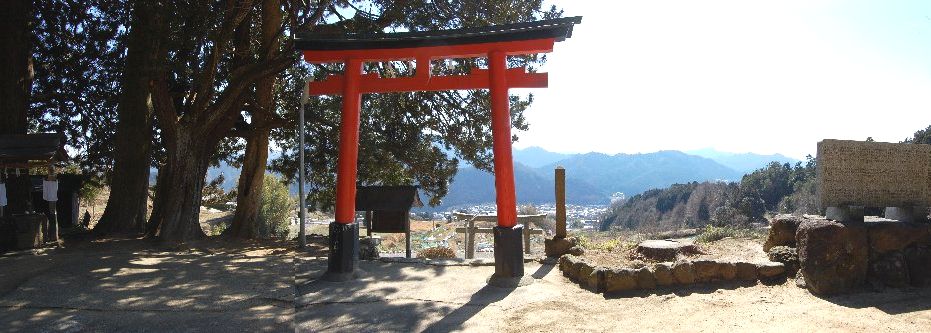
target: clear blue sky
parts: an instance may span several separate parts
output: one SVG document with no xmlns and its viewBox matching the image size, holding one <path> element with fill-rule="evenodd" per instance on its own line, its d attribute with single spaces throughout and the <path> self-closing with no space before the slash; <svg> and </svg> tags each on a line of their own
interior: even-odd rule
<svg viewBox="0 0 931 333">
<path fill-rule="evenodd" d="M 584 16 L 583 23 L 575 29 L 573 37 L 559 44 L 542 70 L 550 73 L 550 88 L 532 90 L 538 99 L 526 114 L 531 130 L 515 133 L 521 138 L 515 147 L 539 146 L 561 152 L 637 153 L 668 149 L 691 150 L 709 147 L 732 152 L 782 153 L 798 159 L 815 152 L 816 141 L 827 138 L 863 140 L 870 135 L 879 141 L 897 142 L 931 123 L 931 1 L 821 1 L 815 0 L 793 1 L 609 1 L 551 0 L 569 16 Z"/>
</svg>

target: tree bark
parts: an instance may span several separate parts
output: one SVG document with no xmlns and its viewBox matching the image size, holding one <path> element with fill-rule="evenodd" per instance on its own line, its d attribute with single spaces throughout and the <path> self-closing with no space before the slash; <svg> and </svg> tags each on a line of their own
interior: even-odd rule
<svg viewBox="0 0 931 333">
<path fill-rule="evenodd" d="M 134 4 L 131 28 L 119 106 L 117 110 L 118 122 L 115 140 L 114 165 L 110 186 L 111 190 L 104 213 L 94 230 L 97 235 L 116 234 L 137 234 L 143 232 L 146 219 L 151 151 L 153 106 L 151 96 L 151 82 L 159 61 L 162 21 L 155 1 L 138 1 Z"/>
<path fill-rule="evenodd" d="M 31 62 L 32 42 L 32 31 L 30 23 L 33 15 L 33 9 L 32 0 L 6 0 L 0 2 L 0 134 L 27 134 L 27 116 L 33 73 Z M 4 215 L 21 214 L 25 212 L 29 206 L 29 193 L 31 186 L 28 174 L 17 177 L 13 175 L 8 175 L 5 181 L 7 189 L 8 205 L 3 209 Z"/>
<path fill-rule="evenodd" d="M 250 239 L 258 237 L 256 222 L 260 211 L 263 192 L 264 176 L 268 157 L 269 135 L 268 131 L 257 131 L 251 136 L 246 138 L 247 144 L 237 190 L 237 207 L 230 228 L 223 232 L 225 236 L 244 239 Z"/>
<path fill-rule="evenodd" d="M 27 113 L 32 82 L 33 73 L 31 61 L 32 43 L 32 33 L 30 24 L 33 14 L 32 0 L 5 0 L 0 2 L 0 47 L 0 90 L 0 134 L 25 134 L 27 130 Z"/>
<path fill-rule="evenodd" d="M 151 235 L 162 241 L 180 243 L 204 238 L 205 234 L 199 223 L 199 215 L 206 173 L 209 166 L 209 157 L 216 149 L 218 140 L 200 137 L 196 131 L 189 130 L 177 131 L 176 136 L 171 140 L 166 140 L 166 147 L 167 159 L 166 163 L 159 171 L 157 194 L 149 225 Z"/>
<path fill-rule="evenodd" d="M 275 114 L 274 91 L 276 79 L 273 75 L 259 80 L 256 84 L 255 93 L 255 106 L 252 116 L 251 131 L 246 138 L 247 144 L 238 186 L 236 211 L 230 228 L 223 234 L 229 237 L 247 239 L 258 237 L 256 223 L 260 211 L 263 193 L 264 176 L 267 164 L 269 143 L 269 134 L 274 122 Z M 261 44 L 262 56 L 268 58 L 277 56 L 280 45 L 278 33 L 282 22 L 282 16 L 279 0 L 264 0 L 262 6 L 262 17 Z"/>
<path fill-rule="evenodd" d="M 204 57 L 204 62 L 193 79 L 193 83 L 183 96 L 172 92 L 168 82 L 172 74 L 169 70 L 160 72 L 153 86 L 153 100 L 159 127 L 167 158 L 160 170 L 156 196 L 149 224 L 149 234 L 162 241 L 183 242 L 205 237 L 199 223 L 199 210 L 202 200 L 201 195 L 210 158 L 216 153 L 220 139 L 229 135 L 243 105 L 243 96 L 250 92 L 259 80 L 277 74 L 294 63 L 295 59 L 289 54 L 276 57 L 260 57 L 259 61 L 238 62 L 237 55 L 231 53 L 229 45 L 235 32 L 252 8 L 251 1 L 229 2 L 224 21 L 209 37 L 213 45 Z M 218 64 L 229 56 L 233 58 L 223 80 L 222 90 L 218 92 L 215 78 L 222 67 Z M 189 100 L 176 106 L 175 101 L 184 98 Z"/>
</svg>

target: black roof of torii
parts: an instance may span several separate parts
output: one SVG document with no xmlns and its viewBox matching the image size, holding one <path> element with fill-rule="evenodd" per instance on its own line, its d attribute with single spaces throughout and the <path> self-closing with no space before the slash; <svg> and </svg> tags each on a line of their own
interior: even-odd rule
<svg viewBox="0 0 931 333">
<path fill-rule="evenodd" d="M 470 44 L 475 44 L 553 38 L 558 42 L 571 37 L 573 25 L 581 23 L 582 16 L 563 18 L 492 26 L 446 30 L 387 33 L 343 34 L 331 34 L 297 33 L 296 38 L 296 48 L 300 50 L 314 50 L 318 51 L 335 50 L 391 49 Z"/>
</svg>

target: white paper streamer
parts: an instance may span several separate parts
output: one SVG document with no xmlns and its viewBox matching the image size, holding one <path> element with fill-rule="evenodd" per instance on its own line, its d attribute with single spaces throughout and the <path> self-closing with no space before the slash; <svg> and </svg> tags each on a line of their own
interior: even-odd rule
<svg viewBox="0 0 931 333">
<path fill-rule="evenodd" d="M 48 181 L 50 180 L 43 180 L 43 199 L 50 202 L 57 201 L 58 181 L 56 180 Z"/>
</svg>

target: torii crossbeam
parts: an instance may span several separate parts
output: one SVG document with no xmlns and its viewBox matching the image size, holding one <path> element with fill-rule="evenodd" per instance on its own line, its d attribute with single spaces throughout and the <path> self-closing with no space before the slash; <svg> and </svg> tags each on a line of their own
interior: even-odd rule
<svg viewBox="0 0 931 333">
<path fill-rule="evenodd" d="M 330 255 L 326 280 L 344 280 L 354 277 L 358 247 L 358 225 L 354 223 L 361 94 L 396 92 L 489 89 L 491 98 L 493 148 L 498 226 L 494 229 L 496 270 L 492 280 L 499 278 L 509 281 L 524 276 L 521 238 L 522 226 L 516 224 L 517 217 L 511 145 L 511 125 L 508 94 L 509 88 L 546 88 L 548 81 L 547 73 L 528 73 L 525 68 L 507 68 L 506 56 L 552 52 L 555 43 L 571 37 L 573 25 L 581 23 L 581 16 L 523 23 L 475 28 L 421 32 L 328 35 L 312 34 L 297 34 L 296 47 L 303 52 L 305 61 L 312 63 L 345 63 L 344 75 L 331 75 L 322 81 L 310 82 L 306 88 L 310 95 L 343 95 L 337 178 L 335 220 L 330 226 Z M 431 59 L 488 57 L 488 69 L 474 69 L 467 75 L 432 76 Z M 415 76 L 398 78 L 382 78 L 375 74 L 363 74 L 363 62 L 415 60 Z"/>
</svg>

